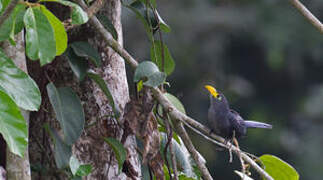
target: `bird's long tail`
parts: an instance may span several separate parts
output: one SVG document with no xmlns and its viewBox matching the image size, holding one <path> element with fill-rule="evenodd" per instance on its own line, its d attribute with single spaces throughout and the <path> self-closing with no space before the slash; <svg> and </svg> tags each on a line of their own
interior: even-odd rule
<svg viewBox="0 0 323 180">
<path fill-rule="evenodd" d="M 272 125 L 264 123 L 253 121 L 244 121 L 246 127 L 249 128 L 259 128 L 272 129 Z"/>
</svg>

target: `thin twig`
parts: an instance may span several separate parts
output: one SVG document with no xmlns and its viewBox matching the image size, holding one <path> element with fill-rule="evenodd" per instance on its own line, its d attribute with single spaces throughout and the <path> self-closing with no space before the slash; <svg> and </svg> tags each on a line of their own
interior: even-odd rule
<svg viewBox="0 0 323 180">
<path fill-rule="evenodd" d="M 5 21 L 10 15 L 12 11 L 13 11 L 17 4 L 18 4 L 19 0 L 11 0 L 11 1 L 8 5 L 4 12 L 3 13 L 0 18 L 0 27 L 2 26 Z"/>
<path fill-rule="evenodd" d="M 221 146 L 228 147 L 224 145 L 225 139 L 219 136 L 210 133 L 210 129 L 204 126 L 195 120 L 188 116 L 182 113 L 175 108 L 161 91 L 157 88 L 151 88 L 152 91 L 157 101 L 162 105 L 164 109 L 168 110 L 170 117 L 175 120 L 178 120 L 195 128 L 199 131 L 204 134 L 210 134 L 208 135 L 217 141 L 219 141 L 215 144 L 222 144 Z M 117 53 L 134 69 L 137 69 L 138 63 L 117 41 L 113 39 L 112 35 L 106 30 L 104 28 L 102 24 L 98 20 L 94 15 L 90 20 L 90 22 L 93 26 L 102 36 L 107 45 L 113 49 Z M 255 169 L 259 174 L 263 176 L 268 180 L 273 180 L 273 178 L 266 172 L 254 161 L 245 153 L 241 153 L 241 157 Z M 82 8 L 85 9 L 87 8 L 86 4 L 81 0 L 76 0 Z M 232 146 L 232 149 L 236 154 L 241 151 L 234 146 Z M 229 144 L 231 143 L 226 143 Z"/>
<path fill-rule="evenodd" d="M 296 7 L 305 18 L 315 27 L 321 32 L 319 33 L 323 33 L 323 25 L 320 21 L 320 20 L 315 17 L 299 0 L 290 0 L 291 4 Z"/>
<path fill-rule="evenodd" d="M 184 143 L 191 155 L 198 167 L 201 172 L 202 176 L 204 180 L 212 180 L 212 177 L 209 172 L 202 159 L 201 159 L 199 154 L 195 148 L 184 127 L 183 128 L 183 124 L 179 121 L 175 121 L 176 130 L 177 130 L 179 136 L 180 136 Z"/>
</svg>

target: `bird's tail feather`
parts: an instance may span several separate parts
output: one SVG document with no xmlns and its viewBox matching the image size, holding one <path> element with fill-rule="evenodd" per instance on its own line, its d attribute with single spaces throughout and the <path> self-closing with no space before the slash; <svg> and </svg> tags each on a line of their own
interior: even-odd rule
<svg viewBox="0 0 323 180">
<path fill-rule="evenodd" d="M 246 127 L 249 128 L 259 128 L 272 129 L 272 125 L 264 123 L 253 121 L 244 121 Z"/>
</svg>

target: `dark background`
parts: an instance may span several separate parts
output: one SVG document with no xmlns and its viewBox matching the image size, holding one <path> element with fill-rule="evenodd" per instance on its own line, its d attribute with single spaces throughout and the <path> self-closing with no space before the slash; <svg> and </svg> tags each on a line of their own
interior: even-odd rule
<svg viewBox="0 0 323 180">
<path fill-rule="evenodd" d="M 301 180 L 320 180 L 323 176 L 323 158 L 322 153 L 323 139 L 323 36 L 286 0 L 162 0 L 157 0 L 159 13 L 172 29 L 170 33 L 164 35 L 164 39 L 176 63 L 175 72 L 167 79 L 171 86 L 168 90 L 179 98 L 184 105 L 188 114 L 206 125 L 208 103 L 208 92 L 203 88 L 205 84 L 213 84 L 224 93 L 230 102 L 232 108 L 236 110 L 246 119 L 270 123 L 275 127 L 271 130 L 252 129 L 248 131 L 248 136 L 239 142 L 242 149 L 258 156 L 265 154 L 273 154 L 290 163 L 299 172 Z M 238 159 L 234 156 L 234 163 L 229 164 L 229 156 L 227 151 L 216 151 L 216 146 L 208 142 L 195 133 L 191 132 L 194 143 L 200 152 L 207 160 L 207 165 L 215 179 L 239 179 L 232 170 L 240 169 Z M 139 60 L 149 60 L 150 45 L 142 23 L 127 9 L 123 9 L 124 41 L 126 49 Z M 308 0 L 303 2 L 319 19 L 323 21 L 323 0 Z"/>
</svg>

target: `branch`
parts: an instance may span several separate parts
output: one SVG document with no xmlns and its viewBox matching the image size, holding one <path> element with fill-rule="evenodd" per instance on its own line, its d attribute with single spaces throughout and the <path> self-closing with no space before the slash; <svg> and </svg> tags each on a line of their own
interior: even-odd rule
<svg viewBox="0 0 323 180">
<path fill-rule="evenodd" d="M 319 33 L 323 33 L 323 25 L 320 21 L 320 20 L 315 17 L 299 0 L 290 0 L 291 4 L 297 8 L 303 16 L 305 16 L 306 19 L 314 26 L 321 32 Z"/>
<path fill-rule="evenodd" d="M 18 4 L 19 0 L 11 0 L 11 1 L 3 13 L 0 18 L 0 27 L 2 26 L 5 21 L 10 15 L 13 10 L 16 6 Z"/>
<path fill-rule="evenodd" d="M 152 92 L 153 92 L 154 96 L 163 107 L 169 114 L 172 119 L 181 121 L 186 125 L 190 125 L 205 135 L 208 134 L 213 138 L 212 142 L 233 150 L 235 154 L 241 153 L 241 157 L 253 167 L 257 172 L 263 176 L 268 180 L 273 180 L 273 178 L 266 172 L 255 162 L 245 153 L 240 151 L 239 149 L 229 143 L 225 144 L 225 139 L 221 137 L 214 134 L 210 134 L 211 130 L 190 117 L 187 116 L 176 109 L 158 88 L 151 88 Z M 112 35 L 107 31 L 94 15 L 89 21 L 93 26 L 102 36 L 108 45 L 110 47 L 124 59 L 133 69 L 137 69 L 138 63 L 125 49 L 123 49 L 117 41 L 113 39 Z M 76 0 L 82 8 L 86 10 L 87 8 L 86 4 L 81 0 Z"/>
<path fill-rule="evenodd" d="M 178 135 L 180 136 L 188 150 L 192 156 L 202 174 L 203 178 L 203 179 L 208 180 L 212 180 L 212 177 L 209 172 L 203 161 L 204 160 L 201 160 L 200 156 L 194 146 L 185 129 L 180 121 L 177 121 L 175 122 L 176 126 L 176 130 L 178 131 Z"/>
</svg>

